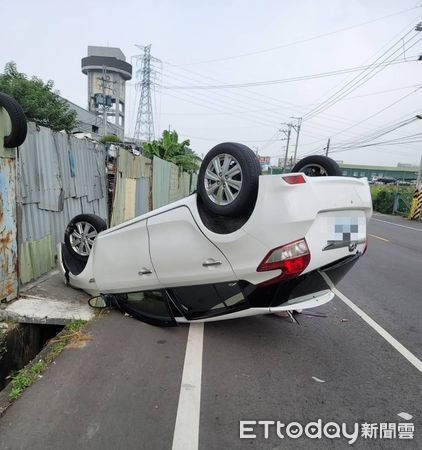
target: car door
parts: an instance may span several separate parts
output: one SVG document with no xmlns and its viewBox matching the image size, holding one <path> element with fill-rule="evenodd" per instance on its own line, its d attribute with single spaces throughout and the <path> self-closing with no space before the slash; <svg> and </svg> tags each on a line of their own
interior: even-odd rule
<svg viewBox="0 0 422 450">
<path fill-rule="evenodd" d="M 132 223 L 108 230 L 98 235 L 94 247 L 93 269 L 96 285 L 101 293 L 125 293 L 138 291 L 158 289 L 160 285 L 150 257 L 148 233 L 146 224 L 146 220 L 136 222 Z"/>
<path fill-rule="evenodd" d="M 164 287 L 186 286 L 236 280 L 236 277 L 228 261 L 223 254 L 199 229 L 189 209 L 185 205 L 147 219 L 147 225 L 150 241 L 150 248 L 152 263 L 159 280 Z"/>
</svg>

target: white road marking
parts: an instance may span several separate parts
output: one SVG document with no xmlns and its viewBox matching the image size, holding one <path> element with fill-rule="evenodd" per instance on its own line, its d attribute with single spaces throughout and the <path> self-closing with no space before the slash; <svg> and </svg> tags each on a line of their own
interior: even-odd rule
<svg viewBox="0 0 422 450">
<path fill-rule="evenodd" d="M 324 273 L 320 272 L 323 277 L 332 290 L 336 295 L 339 298 L 348 306 L 370 326 L 393 347 L 413 365 L 422 373 L 422 361 L 418 359 L 415 355 L 408 350 L 383 328 L 362 310 L 350 300 L 336 288 L 328 276 Z"/>
<path fill-rule="evenodd" d="M 173 439 L 172 450 L 197 450 L 199 442 L 199 430 L 201 390 L 202 363 L 204 323 L 190 324 L 185 356 L 181 386 L 175 426 Z"/>
<path fill-rule="evenodd" d="M 417 228 L 413 227 L 411 227 L 399 224 L 396 223 L 383 220 L 372 217 L 371 221 L 372 220 L 373 220 L 381 222 L 386 223 L 400 227 L 416 231 L 422 232 L 422 229 Z"/>
</svg>

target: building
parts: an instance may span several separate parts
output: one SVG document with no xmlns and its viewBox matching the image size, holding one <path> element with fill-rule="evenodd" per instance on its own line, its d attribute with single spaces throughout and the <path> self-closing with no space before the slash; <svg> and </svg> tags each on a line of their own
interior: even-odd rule
<svg viewBox="0 0 422 450">
<path fill-rule="evenodd" d="M 89 133 L 94 139 L 99 140 L 103 135 L 103 117 L 98 115 L 94 112 L 89 111 L 64 98 L 63 99 L 68 105 L 70 109 L 76 112 L 77 116 L 77 123 L 75 127 L 72 131 L 74 133 Z M 122 130 L 121 127 L 115 125 L 115 124 L 108 121 L 107 126 L 107 134 L 119 136 L 123 140 Z"/>
<path fill-rule="evenodd" d="M 88 46 L 88 56 L 81 59 L 81 71 L 88 76 L 88 111 L 97 116 L 102 116 L 105 114 L 107 118 L 107 124 L 112 123 L 118 131 L 116 134 L 122 139 L 124 138 L 125 114 L 125 100 L 126 82 L 132 78 L 132 65 L 126 62 L 126 58 L 122 51 L 118 48 L 112 47 Z M 99 130 L 102 136 L 105 130 Z M 114 134 L 107 131 L 106 134 Z"/>
<path fill-rule="evenodd" d="M 345 164 L 341 162 L 338 162 L 344 176 L 357 177 L 366 177 L 370 179 L 374 177 L 391 177 L 401 181 L 412 181 L 417 179 L 418 171 L 418 167 L 399 163 L 396 167 L 384 166 L 371 166 L 365 165 Z"/>
</svg>

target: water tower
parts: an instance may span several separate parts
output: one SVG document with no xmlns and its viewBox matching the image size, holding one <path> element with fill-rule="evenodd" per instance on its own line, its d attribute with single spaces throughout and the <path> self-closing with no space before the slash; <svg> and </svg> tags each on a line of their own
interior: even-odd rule
<svg viewBox="0 0 422 450">
<path fill-rule="evenodd" d="M 88 56 L 81 59 L 81 64 L 82 72 L 88 76 L 88 110 L 107 118 L 107 121 L 115 124 L 121 132 L 119 137 L 123 139 L 124 135 L 125 117 L 125 83 L 132 78 L 132 66 L 126 61 L 126 57 L 119 48 L 94 46 L 88 46 Z"/>
</svg>

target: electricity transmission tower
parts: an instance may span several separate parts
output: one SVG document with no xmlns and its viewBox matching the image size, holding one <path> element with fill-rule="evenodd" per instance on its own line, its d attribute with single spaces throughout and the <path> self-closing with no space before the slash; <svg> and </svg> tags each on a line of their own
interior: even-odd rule
<svg viewBox="0 0 422 450">
<path fill-rule="evenodd" d="M 144 46 L 136 45 L 139 49 L 143 50 L 143 54 L 135 56 L 138 66 L 141 62 L 140 69 L 137 70 L 137 76 L 138 80 L 136 86 L 140 91 L 140 95 L 138 107 L 137 116 L 134 132 L 134 138 L 143 141 L 149 142 L 154 139 L 154 122 L 153 113 L 152 94 L 156 81 L 157 76 L 160 70 L 154 63 L 158 63 L 161 64 L 161 61 L 151 56 L 151 45 Z"/>
</svg>

